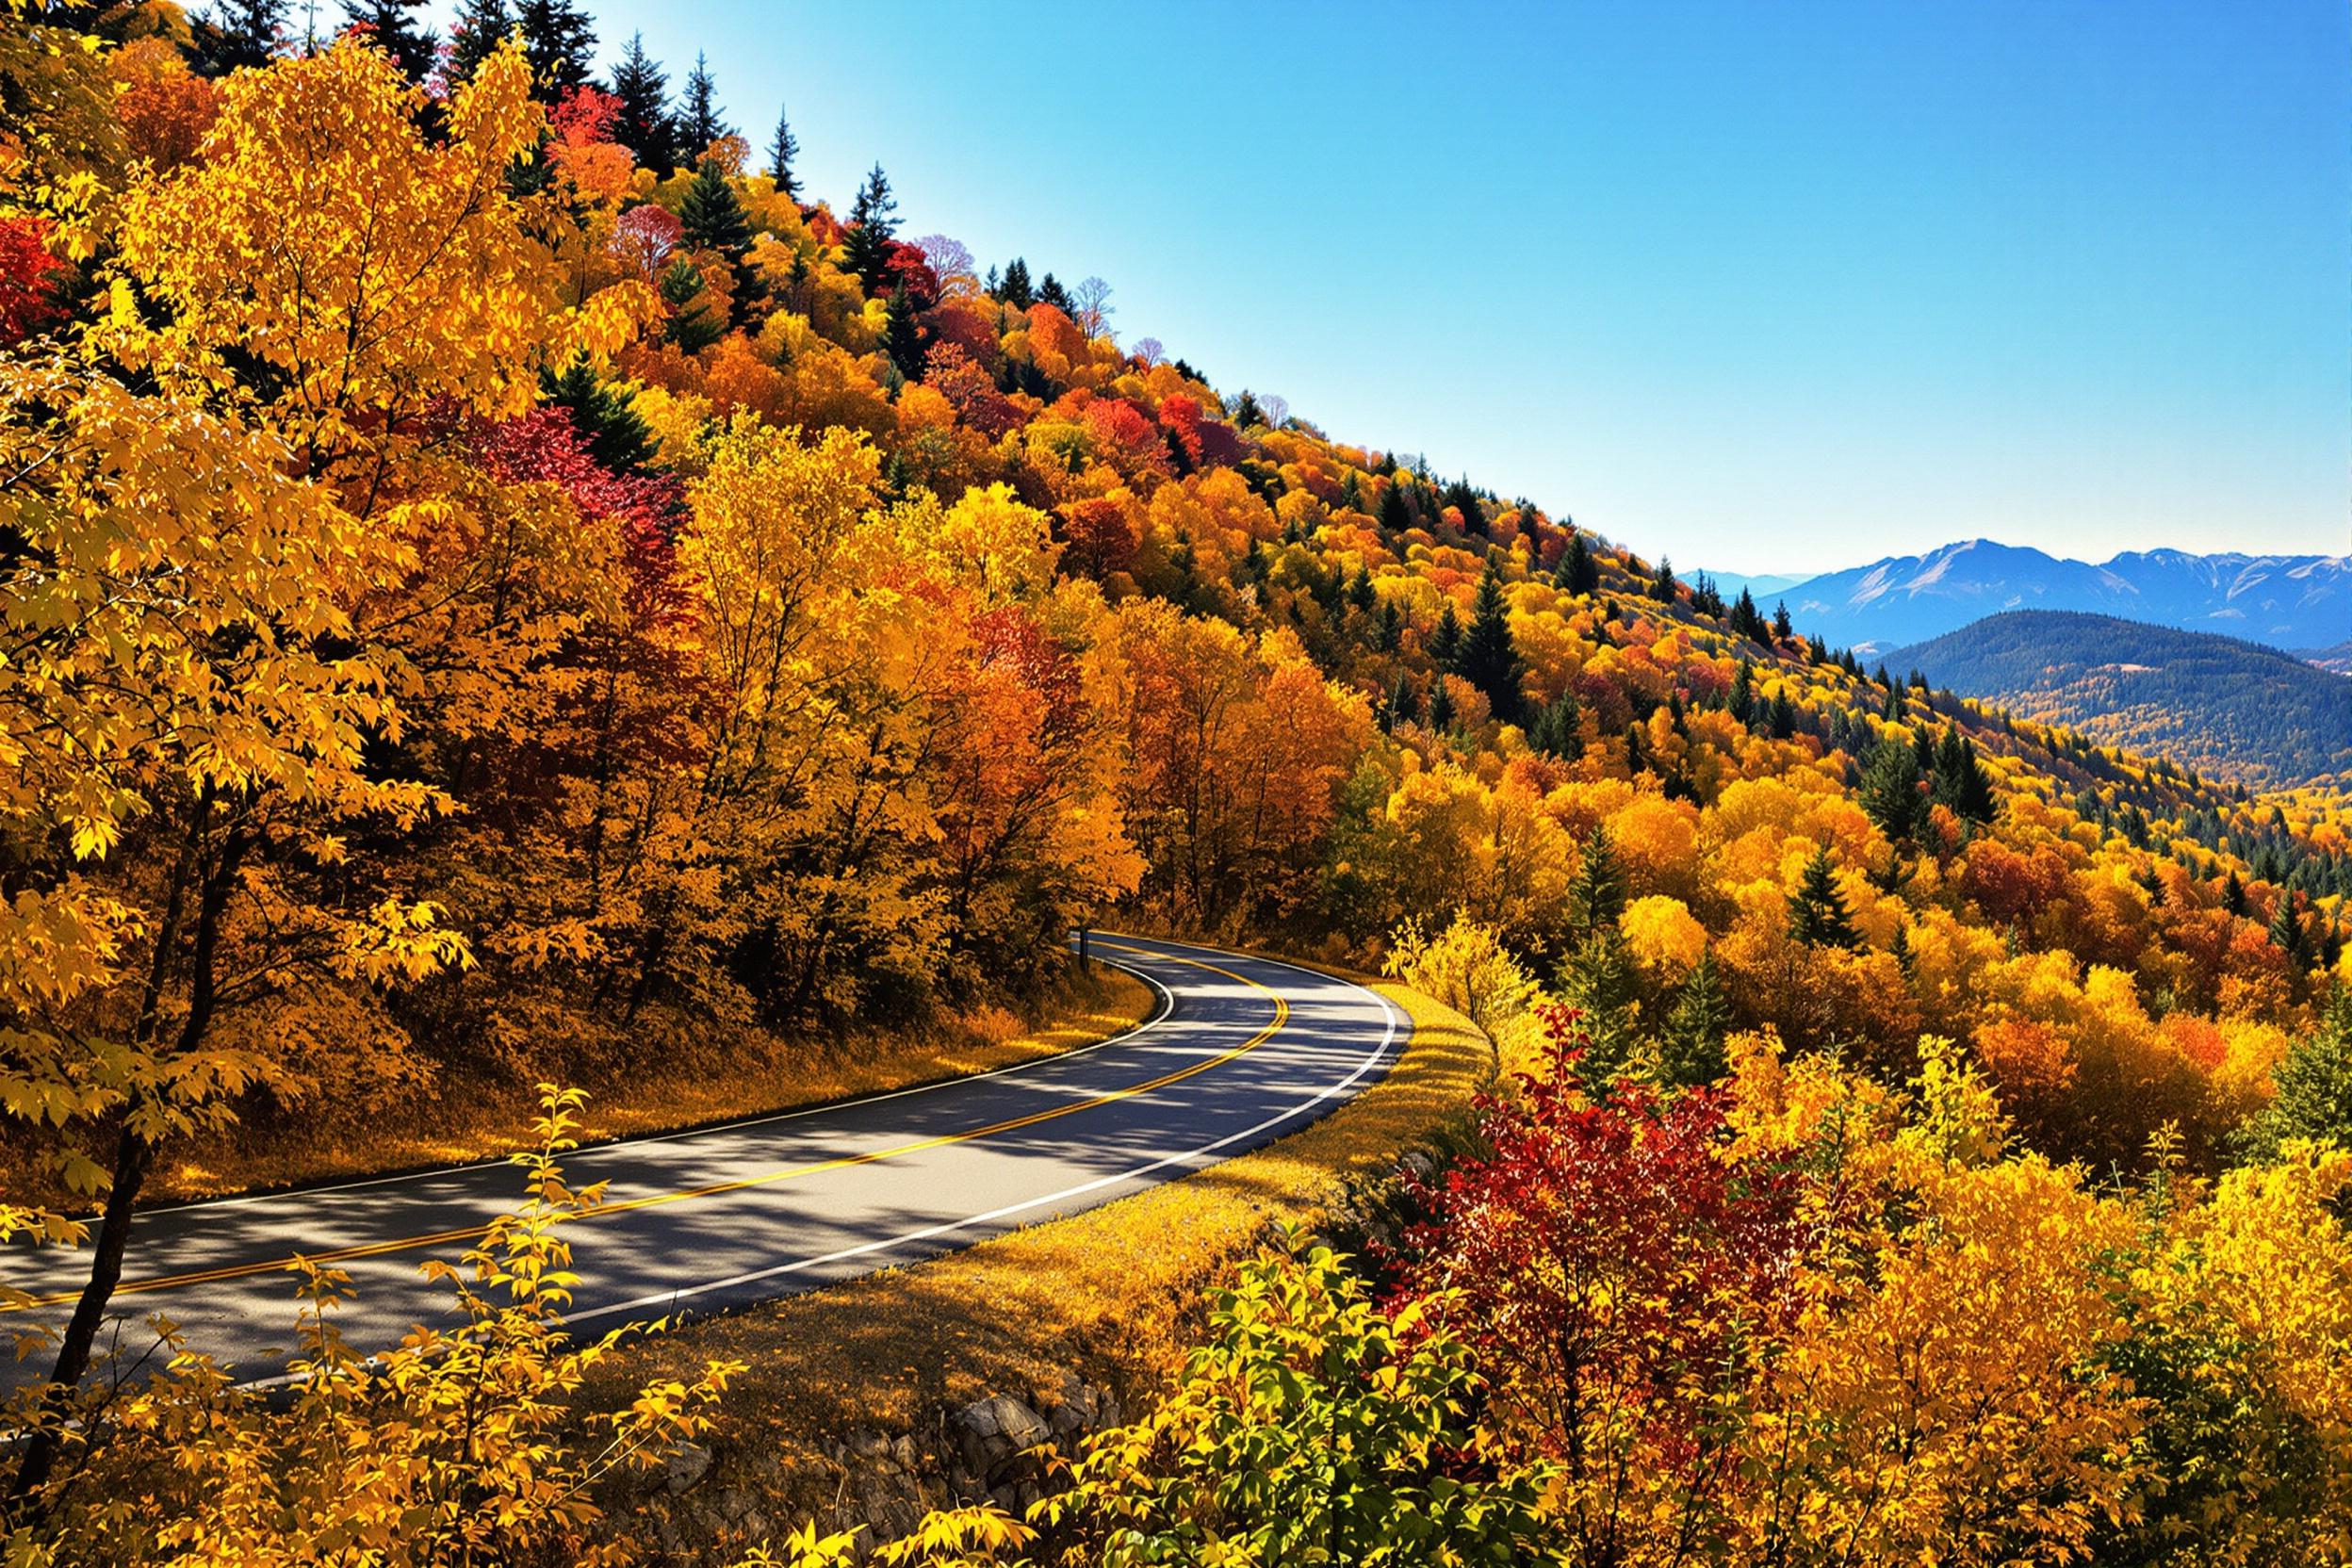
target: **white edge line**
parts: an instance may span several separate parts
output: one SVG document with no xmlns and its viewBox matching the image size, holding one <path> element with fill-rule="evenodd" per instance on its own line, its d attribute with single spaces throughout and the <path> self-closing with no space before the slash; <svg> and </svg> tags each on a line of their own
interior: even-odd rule
<svg viewBox="0 0 2352 1568">
<path fill-rule="evenodd" d="M 566 1166 L 613 1150 L 637 1148 L 782 1122 L 945 1089 L 1014 1073 L 1036 1070 L 1131 1040 L 1167 1023 L 1174 1010 L 1174 994 L 1164 983 L 1129 963 L 1102 956 L 1097 960 L 1143 981 L 1158 997 L 1154 1012 L 1143 1021 L 1089 1044 L 972 1073 L 956 1075 L 904 1087 L 768 1113 L 761 1113 L 659 1133 L 593 1142 L 566 1152 Z M 286 1200 L 511 1166 L 511 1156 L 493 1156 L 452 1164 L 321 1184 L 302 1185 L 220 1198 L 195 1200 L 137 1211 L 140 1218 L 194 1209 L 220 1209 Z M 1162 940 L 1158 939 L 1120 938 L 1127 940 Z"/>
<path fill-rule="evenodd" d="M 1324 980 L 1337 979 L 1380 1003 L 1387 1020 L 1381 1041 L 1345 1078 L 1260 1123 L 1188 1151 L 1169 1154 L 1132 1168 L 994 1210 L 810 1258 L 566 1315 L 567 1324 L 676 1302 L 686 1298 L 778 1277 L 952 1233 L 1134 1180 L 1168 1167 L 1189 1162 L 1272 1128 L 1348 1089 L 1387 1054 L 1396 1034 L 1397 1009 L 1390 1000 L 1357 983 L 1312 971 L 1301 971 Z"/>
</svg>

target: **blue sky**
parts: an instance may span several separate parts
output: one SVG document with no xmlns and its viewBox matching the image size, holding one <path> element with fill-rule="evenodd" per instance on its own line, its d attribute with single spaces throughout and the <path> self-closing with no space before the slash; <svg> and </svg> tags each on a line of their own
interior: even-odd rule
<svg viewBox="0 0 2352 1568">
<path fill-rule="evenodd" d="M 889 170 L 909 235 L 947 232 L 987 261 L 1022 253 L 1036 270 L 1108 279 L 1122 336 L 1154 335 L 1228 389 L 1270 390 L 1337 436 L 1413 452 L 1506 496 L 1523 495 L 1689 568 L 1815 571 L 1981 534 L 2088 559 L 2151 547 L 2344 552 L 2352 524 L 2352 24 L 2341 0 L 2164 4 L 2164 0 L 1904 0 L 1508 6 L 775 3 L 595 4 L 606 60 L 637 29 L 678 81 L 705 49 L 731 119 L 760 146 L 787 102 L 809 188 L 842 206 L 870 162 Z"/>
</svg>

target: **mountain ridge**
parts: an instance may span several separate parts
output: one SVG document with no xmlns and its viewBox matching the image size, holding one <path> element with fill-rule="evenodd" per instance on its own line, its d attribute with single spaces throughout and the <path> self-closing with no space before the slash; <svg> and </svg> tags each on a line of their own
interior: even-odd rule
<svg viewBox="0 0 2352 1568">
<path fill-rule="evenodd" d="M 2196 553 L 2170 548 L 2121 552 L 2098 564 L 1981 537 L 1804 579 L 1781 593 L 1799 627 L 1868 654 L 1934 639 L 1988 616 L 2013 611 L 2044 610 L 2083 612 L 2243 639 L 2278 648 L 2327 648 L 2343 642 L 2352 627 L 2352 556 Z"/>
<path fill-rule="evenodd" d="M 2166 755 L 2203 773 L 2264 787 L 2338 779 L 2352 772 L 2352 681 L 2286 652 L 2241 639 L 2076 611 L 2008 611 L 1886 655 L 1891 668 L 1919 670 L 1936 684 L 2043 723 L 2070 727 L 2099 743 Z"/>
</svg>

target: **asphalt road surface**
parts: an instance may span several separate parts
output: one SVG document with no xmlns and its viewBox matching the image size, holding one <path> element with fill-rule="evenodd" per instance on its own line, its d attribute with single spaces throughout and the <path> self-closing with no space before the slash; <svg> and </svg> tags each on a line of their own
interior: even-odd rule
<svg viewBox="0 0 2352 1568">
<path fill-rule="evenodd" d="M 574 1152 L 562 1162 L 572 1184 L 609 1183 L 606 1207 L 566 1229 L 581 1278 L 570 1321 L 590 1331 L 671 1314 L 739 1307 L 952 1250 L 1029 1223 L 1101 1204 L 1262 1145 L 1315 1119 L 1380 1077 L 1411 1033 L 1401 1009 L 1358 985 L 1273 961 L 1169 941 L 1096 935 L 1092 953 L 1142 977 L 1161 995 L 1160 1013 L 1133 1031 L 1055 1057 L 920 1088 Z M 292 1254 L 349 1272 L 357 1295 L 336 1315 L 347 1340 L 361 1349 L 392 1347 L 411 1324 L 449 1316 L 449 1287 L 421 1278 L 422 1260 L 455 1257 L 523 1193 L 519 1168 L 495 1162 L 142 1212 L 135 1224 L 108 1339 L 129 1357 L 155 1341 L 147 1321 L 159 1313 L 248 1380 L 277 1376 L 296 1322 Z M 71 1250 L 0 1249 L 0 1281 L 39 1296 L 60 1326 L 86 1274 L 87 1259 Z M 45 1369 L 39 1359 L 20 1365 L 0 1360 L 0 1382 L 23 1381 Z"/>
</svg>

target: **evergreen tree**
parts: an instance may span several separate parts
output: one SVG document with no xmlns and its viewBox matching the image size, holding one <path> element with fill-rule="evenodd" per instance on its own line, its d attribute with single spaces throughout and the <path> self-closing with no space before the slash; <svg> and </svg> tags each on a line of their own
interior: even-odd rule
<svg viewBox="0 0 2352 1568">
<path fill-rule="evenodd" d="M 2273 1071 L 2274 1095 L 2268 1104 L 2244 1126 L 2235 1139 L 2239 1154 L 2249 1164 L 2276 1163 L 2290 1140 L 2303 1139 L 2352 1148 L 2352 987 L 2337 985 L 2316 1028 L 2297 1040 Z"/>
<path fill-rule="evenodd" d="M 1899 742 L 1889 741 L 1877 745 L 1864 777 L 1859 799 L 1864 809 L 1889 840 L 1898 841 L 1915 838 L 1925 822 L 1930 803 L 1921 792 L 1922 778 L 1911 747 Z"/>
<path fill-rule="evenodd" d="M 1627 725 L 1625 739 L 1627 777 L 1638 777 L 1645 769 L 1646 762 L 1643 741 L 1643 727 L 1638 720 Z"/>
<path fill-rule="evenodd" d="M 1375 611 L 1380 601 L 1366 564 L 1360 563 L 1356 571 L 1348 580 L 1347 591 L 1348 601 L 1358 612 L 1368 614 Z"/>
<path fill-rule="evenodd" d="M 1755 712 L 1755 674 L 1753 662 L 1743 656 L 1737 664 L 1727 697 L 1727 710 L 1743 725 L 1751 725 Z"/>
<path fill-rule="evenodd" d="M 1909 936 L 1910 923 L 1907 919 L 1898 924 L 1888 949 L 1889 955 L 1896 959 L 1899 969 L 1907 979 L 1914 973 L 1915 959 Z"/>
<path fill-rule="evenodd" d="M 2291 890 L 2281 889 L 2276 898 L 2273 915 L 2267 929 L 2269 940 L 2285 955 L 2291 973 L 2300 973 L 2308 965 L 2309 939 L 2297 908 L 2295 896 Z"/>
<path fill-rule="evenodd" d="M 1565 761 L 1573 761 L 1581 756 L 1583 749 L 1580 706 L 1572 688 L 1544 709 L 1529 734 L 1529 743 L 1535 749 Z"/>
<path fill-rule="evenodd" d="M 1442 671 L 1453 670 L 1462 646 L 1462 633 L 1461 625 L 1453 604 L 1449 601 L 1445 607 L 1428 645 L 1428 653 L 1434 664 Z"/>
<path fill-rule="evenodd" d="M 1605 927 L 1613 930 L 1627 900 L 1625 880 L 1615 855 L 1613 840 L 1606 825 L 1597 825 L 1580 841 L 1578 865 L 1568 890 L 1568 908 L 1572 930 L 1580 941 Z"/>
<path fill-rule="evenodd" d="M 1029 270 L 1024 258 L 1016 256 L 1006 267 L 996 296 L 1002 302 L 1015 309 L 1024 311 L 1036 302 Z"/>
<path fill-rule="evenodd" d="M 891 289 L 887 301 L 888 315 L 885 335 L 885 349 L 892 364 L 907 381 L 921 380 L 925 352 L 915 307 L 903 281 Z"/>
<path fill-rule="evenodd" d="M 1772 629 L 1775 640 L 1785 643 L 1791 638 L 1793 629 L 1791 620 L 1784 600 L 1777 603 L 1772 621 Z"/>
<path fill-rule="evenodd" d="M 1480 498 L 1464 478 L 1448 483 L 1441 498 L 1441 507 L 1451 506 L 1459 512 L 1465 531 L 1475 532 L 1483 531 L 1486 525 Z"/>
<path fill-rule="evenodd" d="M 1799 889 L 1790 905 L 1789 936 L 1795 940 L 1808 946 L 1828 946 L 1851 950 L 1861 944 L 1835 874 L 1835 866 L 1826 845 L 1821 845 L 1807 863 Z"/>
<path fill-rule="evenodd" d="M 727 323 L 713 315 L 709 305 L 694 302 L 706 285 L 701 272 L 687 256 L 677 256 L 660 278 L 658 292 L 670 311 L 664 331 L 665 339 L 692 353 L 715 343 L 724 335 Z"/>
<path fill-rule="evenodd" d="M 478 68 L 514 30 L 516 21 L 505 0 L 466 0 L 451 27 L 446 73 L 452 82 L 469 81 Z"/>
<path fill-rule="evenodd" d="M 1408 675 L 1399 672 L 1388 701 L 1386 710 L 1389 726 L 1412 722 L 1418 717 L 1420 707 L 1417 693 Z"/>
<path fill-rule="evenodd" d="M 525 51 L 536 83 L 548 98 L 557 99 L 588 83 L 596 41 L 589 15 L 573 0 L 518 0 L 515 19 L 523 33 Z"/>
<path fill-rule="evenodd" d="M 1454 669 L 1487 696 L 1493 715 L 1503 723 L 1516 723 L 1520 717 L 1525 665 L 1516 650 L 1508 623 L 1508 612 L 1499 575 L 1491 562 L 1481 579 L 1474 604 L 1473 619 L 1454 662 Z"/>
<path fill-rule="evenodd" d="M 679 147 L 686 156 L 700 158 L 709 146 L 719 138 L 734 134 L 733 127 L 721 119 L 715 94 L 715 84 L 704 54 L 698 52 L 694 71 L 690 74 L 683 90 L 677 119 L 677 136 Z"/>
<path fill-rule="evenodd" d="M 1428 710 L 1428 725 L 1433 733 L 1444 735 L 1451 729 L 1456 717 L 1455 706 L 1449 688 L 1441 675 L 1431 680 Z"/>
<path fill-rule="evenodd" d="M 651 430 L 624 397 L 601 382 L 584 357 L 576 357 L 560 376 L 542 376 L 547 402 L 567 410 L 596 463 L 616 473 L 641 469 L 656 449 Z"/>
<path fill-rule="evenodd" d="M 680 202 L 681 241 L 692 248 L 714 250 L 732 261 L 739 260 L 748 250 L 753 236 L 742 203 L 715 160 L 705 158 Z"/>
<path fill-rule="evenodd" d="M 1731 609 L 1730 617 L 1732 628 L 1739 636 L 1761 645 L 1769 641 L 1770 629 L 1755 602 L 1749 587 L 1743 586 L 1739 598 Z"/>
<path fill-rule="evenodd" d="M 785 108 L 780 105 L 769 154 L 769 171 L 777 192 L 797 204 L 800 196 L 798 179 L 792 167 L 799 150 L 797 139 L 791 131 Z"/>
<path fill-rule="evenodd" d="M 287 43 L 287 0 L 220 0 L 191 22 L 190 68 L 201 75 L 220 76 L 238 69 L 267 67 Z"/>
<path fill-rule="evenodd" d="M 2248 906 L 2246 888 L 2234 867 L 2228 874 L 2222 893 L 2223 907 L 2230 915 L 2243 918 L 2246 915 Z"/>
<path fill-rule="evenodd" d="M 1661 1072 L 1667 1083 L 1688 1086 L 1701 1086 L 1722 1080 L 1729 1071 L 1724 1043 L 1735 1020 L 1713 964 L 1711 949 L 1705 950 L 1679 989 L 1666 1020 L 1660 1044 Z"/>
<path fill-rule="evenodd" d="M 1668 558 L 1662 554 L 1648 587 L 1649 596 L 1655 601 L 1671 604 L 1677 598 L 1677 581 Z"/>
<path fill-rule="evenodd" d="M 640 165 L 664 177 L 676 168 L 679 160 L 670 109 L 666 72 L 645 51 L 641 33 L 633 34 L 620 62 L 613 68 L 610 89 L 621 106 L 613 128 L 617 141 L 629 148 Z"/>
<path fill-rule="evenodd" d="M 1378 521 L 1383 532 L 1393 535 L 1409 530 L 1414 526 L 1414 518 L 1404 494 L 1404 486 L 1400 480 L 1393 478 L 1383 486 L 1378 509 Z"/>
<path fill-rule="evenodd" d="M 1775 692 L 1769 707 L 1768 731 L 1773 739 L 1788 739 L 1794 734 L 1795 711 L 1785 687 Z"/>
<path fill-rule="evenodd" d="M 1589 1037 L 1581 1069 L 1587 1084 L 1601 1089 L 1628 1070 L 1637 1049 L 1638 976 L 1624 938 L 1613 925 L 1598 928 L 1578 944 L 1560 970 L 1560 982 L 1563 998 L 1581 1014 L 1578 1023 Z"/>
<path fill-rule="evenodd" d="M 1556 574 L 1558 583 L 1570 594 L 1583 596 L 1597 592 L 1600 580 L 1598 564 L 1582 531 L 1572 532 Z"/>
<path fill-rule="evenodd" d="M 877 162 L 872 169 L 853 204 L 850 230 L 843 243 L 846 267 L 860 278 L 868 297 L 873 297 L 880 286 L 892 252 L 892 238 L 896 226 L 896 204 L 882 167 Z"/>
<path fill-rule="evenodd" d="M 1966 820 L 1988 824 L 1997 812 L 1990 781 L 1975 753 L 1973 743 L 1962 735 L 1955 725 L 1946 727 L 1934 754 L 1934 799 Z"/>
<path fill-rule="evenodd" d="M 1402 615 L 1394 598 L 1381 601 L 1375 639 L 1375 646 L 1383 653 L 1395 653 L 1401 647 Z"/>
<path fill-rule="evenodd" d="M 1048 272 L 1038 284 L 1037 294 L 1038 302 L 1052 305 L 1066 315 L 1075 316 L 1076 308 L 1073 301 L 1053 273 Z M 1264 422 L 1262 413 L 1254 422 Z M 1251 403 L 1252 409 L 1256 406 L 1253 400 Z"/>
<path fill-rule="evenodd" d="M 431 73 L 439 55 L 436 35 L 416 15 L 425 0 L 341 0 L 349 30 L 362 33 L 368 41 L 386 52 L 411 82 L 422 83 Z"/>
</svg>

